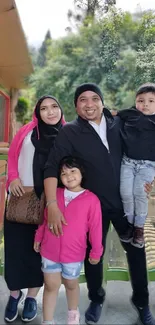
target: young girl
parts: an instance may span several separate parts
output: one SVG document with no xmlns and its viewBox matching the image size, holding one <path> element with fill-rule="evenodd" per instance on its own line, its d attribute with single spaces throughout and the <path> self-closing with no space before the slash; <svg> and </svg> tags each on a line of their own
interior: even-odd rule
<svg viewBox="0 0 155 325">
<path fill-rule="evenodd" d="M 56 137 L 63 124 L 63 113 L 60 105 L 56 98 L 52 96 L 43 96 L 37 102 L 34 113 L 33 120 L 21 128 L 17 133 L 10 146 L 8 157 L 8 173 L 7 188 L 14 196 L 19 197 L 23 195 L 27 187 L 32 187 L 35 191 L 36 197 L 40 198 L 43 191 L 43 178 L 44 168 L 50 149 L 54 144 Z M 5 280 L 10 291 L 10 296 L 5 311 L 4 317 L 7 322 L 14 322 L 18 315 L 18 304 L 23 295 L 21 289 L 27 288 L 28 290 L 21 317 L 24 322 L 33 320 L 37 315 L 37 303 L 35 299 L 40 288 L 43 284 L 43 276 L 41 270 L 41 260 L 39 255 L 34 251 L 33 247 L 35 231 L 38 227 L 37 225 L 12 222 L 5 218 L 4 223 L 5 258 Z"/>
<path fill-rule="evenodd" d="M 47 222 L 47 215 L 45 214 L 44 224 L 39 227 L 36 233 L 34 245 L 34 248 L 36 252 L 40 251 L 42 259 L 42 270 L 44 274 L 44 280 L 45 284 L 43 298 L 43 324 L 54 324 L 53 319 L 58 291 L 63 280 L 65 286 L 68 306 L 68 324 L 79 324 L 80 316 L 78 309 L 79 297 L 79 287 L 78 280 L 85 256 L 87 244 L 87 233 L 89 233 L 89 239 L 92 248 L 90 252 L 89 260 L 91 264 L 97 264 L 99 261 L 103 251 L 102 244 L 102 223 L 100 202 L 96 195 L 82 187 L 83 176 L 84 172 L 80 162 L 78 159 L 70 157 L 65 157 L 60 164 L 60 179 L 64 188 L 57 188 L 57 199 L 59 207 L 65 217 L 67 224 L 63 226 L 63 235 L 57 238 L 48 227 Z"/>
</svg>

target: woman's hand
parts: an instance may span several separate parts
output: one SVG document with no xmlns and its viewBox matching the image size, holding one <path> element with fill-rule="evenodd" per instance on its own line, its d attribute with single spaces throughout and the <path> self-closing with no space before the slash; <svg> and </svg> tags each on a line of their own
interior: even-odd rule
<svg viewBox="0 0 155 325">
<path fill-rule="evenodd" d="M 33 247 L 36 253 L 39 253 L 40 251 L 40 242 L 34 242 L 34 247 Z"/>
<path fill-rule="evenodd" d="M 10 190 L 13 195 L 18 196 L 18 197 L 23 195 L 25 192 L 21 182 L 20 179 L 17 179 L 13 180 L 10 184 Z"/>
<path fill-rule="evenodd" d="M 58 236 L 63 234 L 62 228 L 62 224 L 65 225 L 67 225 L 67 223 L 63 215 L 59 209 L 56 203 L 53 203 L 49 205 L 47 209 L 48 211 L 48 225 L 49 229 L 54 235 Z"/>
</svg>

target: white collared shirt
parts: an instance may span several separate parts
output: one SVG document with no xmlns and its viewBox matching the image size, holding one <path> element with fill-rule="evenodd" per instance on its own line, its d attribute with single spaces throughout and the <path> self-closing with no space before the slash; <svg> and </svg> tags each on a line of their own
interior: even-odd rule
<svg viewBox="0 0 155 325">
<path fill-rule="evenodd" d="M 94 129 L 97 133 L 101 139 L 103 143 L 109 152 L 109 147 L 107 139 L 107 129 L 106 120 L 104 115 L 103 113 L 101 121 L 99 125 L 92 121 L 89 121 L 89 123 Z"/>
</svg>

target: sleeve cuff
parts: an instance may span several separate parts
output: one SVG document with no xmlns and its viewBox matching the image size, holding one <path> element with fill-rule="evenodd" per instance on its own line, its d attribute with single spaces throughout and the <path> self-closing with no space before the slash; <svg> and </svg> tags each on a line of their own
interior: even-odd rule
<svg viewBox="0 0 155 325">
<path fill-rule="evenodd" d="M 57 171 L 52 170 L 54 169 L 48 168 L 44 170 L 44 179 L 52 177 L 57 178 L 58 178 Z"/>
<path fill-rule="evenodd" d="M 37 242 L 41 243 L 42 241 L 40 237 L 41 236 L 37 236 L 37 234 L 34 239 L 35 242 Z"/>
<path fill-rule="evenodd" d="M 99 253 L 101 254 L 97 254 L 92 252 L 91 251 L 89 257 L 93 259 L 99 260 L 100 259 L 103 252 L 103 248 L 101 252 Z"/>
</svg>

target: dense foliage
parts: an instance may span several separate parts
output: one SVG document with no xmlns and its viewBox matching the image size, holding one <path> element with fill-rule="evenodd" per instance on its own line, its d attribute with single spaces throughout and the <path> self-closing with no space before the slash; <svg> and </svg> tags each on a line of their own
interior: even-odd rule
<svg viewBox="0 0 155 325">
<path fill-rule="evenodd" d="M 51 94 L 57 97 L 64 108 L 66 119 L 71 121 L 75 116 L 75 111 L 73 103 L 73 96 L 75 89 L 80 83 L 87 82 L 94 82 L 98 84 L 104 92 L 105 104 L 111 108 L 121 109 L 133 104 L 135 89 L 141 84 L 148 81 L 155 82 L 155 13 L 151 11 L 145 12 L 137 12 L 134 14 L 117 10 L 114 5 L 110 5 L 109 9 L 104 11 L 102 15 L 97 15 L 97 18 L 85 15 L 85 18 L 80 23 L 76 32 L 69 31 L 67 36 L 61 39 L 53 40 L 48 32 L 40 49 L 37 50 L 33 48 L 30 49 L 35 69 L 34 73 L 29 79 L 29 88 L 24 94 L 30 101 L 32 109 L 35 102 L 41 95 L 47 94 Z"/>
</svg>

